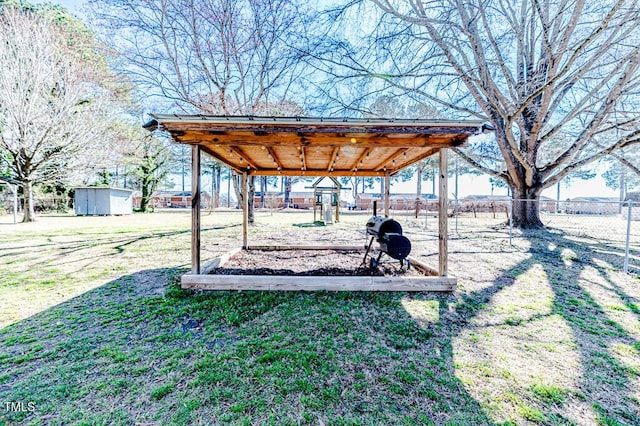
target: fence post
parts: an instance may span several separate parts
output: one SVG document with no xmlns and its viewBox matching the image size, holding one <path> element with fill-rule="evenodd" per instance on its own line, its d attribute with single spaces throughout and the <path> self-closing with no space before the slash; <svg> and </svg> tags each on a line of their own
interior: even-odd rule
<svg viewBox="0 0 640 426">
<path fill-rule="evenodd" d="M 630 199 L 628 202 L 628 212 L 627 223 L 626 242 L 625 254 L 624 265 L 624 273 L 627 274 L 629 270 L 629 266 L 630 244 L 630 235 L 632 215 L 632 209 L 633 203 Z"/>
</svg>

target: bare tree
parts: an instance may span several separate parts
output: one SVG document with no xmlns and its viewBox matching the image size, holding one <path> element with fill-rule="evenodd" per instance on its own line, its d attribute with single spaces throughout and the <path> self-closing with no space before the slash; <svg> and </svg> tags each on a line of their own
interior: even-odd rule
<svg viewBox="0 0 640 426">
<path fill-rule="evenodd" d="M 23 222 L 35 221 L 33 194 L 33 185 L 40 182 L 51 183 L 79 179 L 84 172 L 97 164 L 108 151 L 103 144 L 98 150 L 97 144 L 107 126 L 110 94 L 95 78 L 103 70 L 98 70 L 91 64 L 83 63 L 78 54 L 70 49 L 68 35 L 50 19 L 9 6 L 1 6 L 0 11 L 0 62 L 3 68 L 0 74 L 0 152 L 5 152 L 0 157 L 0 161 L 5 162 L 15 178 L 23 183 L 25 203 Z M 76 43 L 82 43 L 80 39 L 76 38 Z"/>
<path fill-rule="evenodd" d="M 135 83 L 147 92 L 173 101 L 175 106 L 184 111 L 210 114 L 233 115 L 280 115 L 297 112 L 300 108 L 285 101 L 291 94 L 293 82 L 299 74 L 297 50 L 290 45 L 304 29 L 303 24 L 304 15 L 296 3 L 286 0 L 191 0 L 176 2 L 160 0 L 135 0 L 127 2 L 112 0 L 91 0 L 90 4 L 94 12 L 94 21 L 106 36 L 104 40 L 122 54 L 123 68 Z M 240 205 L 242 196 L 236 177 L 233 182 Z M 250 187 L 254 188 L 253 175 L 250 179 Z M 253 222 L 252 207 L 249 216 Z"/>
<path fill-rule="evenodd" d="M 490 0 L 405 2 L 392 0 L 371 0 L 376 6 L 358 14 L 376 22 L 364 49 L 348 43 L 323 42 L 334 47 L 326 50 L 324 69 L 345 77 L 358 76 L 368 81 L 379 80 L 378 84 L 437 105 L 458 117 L 477 117 L 488 120 L 495 129 L 495 143 L 501 158 L 486 158 L 469 149 L 457 152 L 467 161 L 479 169 L 506 182 L 512 189 L 516 201 L 513 218 L 516 225 L 522 227 L 541 227 L 537 209 L 540 193 L 569 174 L 611 153 L 640 142 L 640 114 L 638 91 L 640 80 L 640 8 L 637 0 L 588 1 L 584 0 Z M 354 15 L 342 9 L 340 17 Z M 355 2 L 362 8 L 371 3 Z"/>
</svg>

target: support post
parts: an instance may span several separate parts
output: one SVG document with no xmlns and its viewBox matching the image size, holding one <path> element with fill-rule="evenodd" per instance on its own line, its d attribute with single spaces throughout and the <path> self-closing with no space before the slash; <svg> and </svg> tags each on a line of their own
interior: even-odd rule
<svg viewBox="0 0 640 426">
<path fill-rule="evenodd" d="M 191 253 L 191 273 L 196 275 L 200 273 L 200 205 L 200 178 L 201 172 L 200 149 L 199 145 L 193 145 L 192 148 L 192 200 L 191 204 L 192 212 L 192 230 Z"/>
<path fill-rule="evenodd" d="M 385 171 L 384 182 L 384 213 L 385 217 L 389 218 L 390 194 L 390 175 L 389 171 Z"/>
<path fill-rule="evenodd" d="M 249 206 L 248 193 L 248 177 L 246 172 L 243 172 L 242 177 L 242 195 L 243 203 L 242 207 L 243 213 L 243 229 L 242 231 L 243 235 L 243 249 L 247 249 L 248 245 L 248 210 Z"/>
<path fill-rule="evenodd" d="M 439 275 L 445 278 L 448 274 L 448 201 L 447 197 L 448 189 L 448 152 L 446 148 L 439 149 L 439 214 Z"/>
</svg>

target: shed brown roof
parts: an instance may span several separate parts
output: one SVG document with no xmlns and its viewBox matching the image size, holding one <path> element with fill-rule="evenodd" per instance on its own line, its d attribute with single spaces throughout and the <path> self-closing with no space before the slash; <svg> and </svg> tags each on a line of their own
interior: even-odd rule
<svg viewBox="0 0 640 426">
<path fill-rule="evenodd" d="M 168 132 L 177 143 L 199 145 L 203 151 L 235 170 L 254 175 L 365 176 L 381 176 L 387 173 L 392 174 L 437 152 L 441 148 L 457 147 L 465 143 L 469 136 L 480 133 L 483 129 L 483 121 L 458 121 L 391 119 L 349 119 L 294 117 L 211 116 L 203 115 L 169 115 L 153 114 L 151 121 L 144 126 L 148 130 L 160 129 Z"/>
</svg>

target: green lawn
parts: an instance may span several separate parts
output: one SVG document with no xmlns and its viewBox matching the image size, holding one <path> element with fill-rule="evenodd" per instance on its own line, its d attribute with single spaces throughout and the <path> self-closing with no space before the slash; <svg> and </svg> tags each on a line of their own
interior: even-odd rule
<svg viewBox="0 0 640 426">
<path fill-rule="evenodd" d="M 37 224 L 0 225 L 0 424 L 122 424 L 322 424 L 326 425 L 421 424 L 473 425 L 478 424 L 569 424 L 632 425 L 640 422 L 640 278 L 621 274 L 618 250 L 604 250 L 600 241 L 556 231 L 526 235 L 510 248 L 504 231 L 478 225 L 473 232 L 452 235 L 450 273 L 459 277 L 459 290 L 453 294 L 417 293 L 296 293 L 240 292 L 195 293 L 179 290 L 179 277 L 189 262 L 189 213 L 173 212 L 110 218 L 43 217 Z M 308 240 L 348 242 L 360 233 L 367 215 L 343 215 L 342 223 L 326 227 L 300 226 L 312 221 L 312 213 L 260 213 L 249 238 L 255 242 Z M 238 245 L 240 213 L 229 211 L 203 215 L 203 254 L 210 259 Z M 434 262 L 437 239 L 418 224 L 405 217 L 401 220 L 418 256 Z"/>
</svg>

